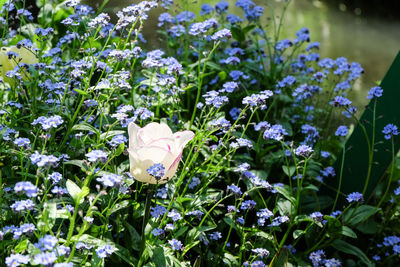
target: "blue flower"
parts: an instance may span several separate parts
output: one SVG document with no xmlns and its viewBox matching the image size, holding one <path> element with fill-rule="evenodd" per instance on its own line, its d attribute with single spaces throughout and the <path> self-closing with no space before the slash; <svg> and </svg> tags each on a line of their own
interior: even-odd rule
<svg viewBox="0 0 400 267">
<path fill-rule="evenodd" d="M 233 184 L 228 186 L 227 185 L 227 190 L 229 190 L 233 192 L 234 194 L 239 196 L 242 195 L 241 189 L 237 186 Z"/>
<path fill-rule="evenodd" d="M 48 118 L 43 116 L 41 116 L 33 121 L 31 124 L 34 125 L 40 124 L 44 130 L 48 130 L 52 128 L 56 128 L 63 123 L 63 122 L 62 118 L 58 115 L 55 115 Z"/>
<path fill-rule="evenodd" d="M 335 107 L 348 107 L 350 106 L 352 102 L 346 98 L 342 96 L 336 96 L 330 103 L 329 101 L 330 105 L 331 105 Z"/>
<path fill-rule="evenodd" d="M 252 252 L 258 254 L 256 255 L 262 258 L 269 258 L 267 257 L 271 254 L 270 253 L 267 249 L 261 248 L 256 248 L 251 250 Z"/>
<path fill-rule="evenodd" d="M 226 13 L 229 6 L 229 4 L 227 2 L 223 1 L 220 2 L 215 5 L 215 10 L 216 8 L 217 13 L 222 14 L 222 13 Z"/>
<path fill-rule="evenodd" d="M 102 183 L 103 183 L 104 186 L 112 187 L 116 187 L 120 186 L 123 182 L 122 176 L 114 174 L 103 174 L 103 176 L 96 179 L 98 181 Z"/>
<path fill-rule="evenodd" d="M 214 9 L 211 5 L 207 4 L 203 4 L 201 7 L 200 15 L 203 16 L 209 14 L 214 11 Z"/>
<path fill-rule="evenodd" d="M 219 232 L 214 232 L 210 234 L 209 233 L 209 238 L 212 240 L 220 240 L 218 239 L 222 238 L 222 234 Z"/>
<path fill-rule="evenodd" d="M 24 255 L 17 253 L 19 254 L 12 254 L 5 259 L 5 262 L 7 266 L 13 266 L 11 267 L 18 266 L 19 266 L 23 264 L 28 264 L 30 260 L 30 259 L 29 255 Z"/>
<path fill-rule="evenodd" d="M 111 255 L 114 251 L 114 249 L 110 246 L 112 245 L 105 245 L 96 249 L 96 253 L 99 258 L 105 258 Z"/>
<path fill-rule="evenodd" d="M 361 193 L 357 192 L 353 192 L 353 193 L 348 194 L 347 198 L 346 198 L 349 203 L 355 202 L 359 202 L 363 201 L 363 195 Z"/>
<path fill-rule="evenodd" d="M 151 233 L 155 236 L 160 236 L 160 235 L 164 234 L 164 230 L 160 229 L 161 228 L 154 228 L 152 232 Z"/>
<path fill-rule="evenodd" d="M 325 169 L 321 170 L 321 174 L 325 177 L 332 176 L 330 177 L 334 177 L 336 175 L 335 173 L 335 169 L 331 166 L 327 167 Z"/>
<path fill-rule="evenodd" d="M 231 31 L 228 29 L 223 29 L 221 30 L 220 30 L 212 35 L 211 38 L 212 40 L 217 41 L 227 38 L 228 39 L 232 37 Z"/>
<path fill-rule="evenodd" d="M 161 179 L 165 174 L 165 167 L 160 163 L 156 163 L 146 170 L 147 172 L 157 180 Z"/>
<path fill-rule="evenodd" d="M 314 213 L 310 214 L 310 216 L 313 220 L 318 222 L 322 222 L 323 218 L 323 214 L 322 213 L 317 211 L 318 212 L 312 212 Z"/>
<path fill-rule="evenodd" d="M 24 193 L 29 197 L 36 197 L 38 193 L 38 188 L 30 182 L 28 181 L 24 182 L 20 182 L 16 183 L 14 187 L 14 191 L 17 193 Z"/>
<path fill-rule="evenodd" d="M 385 135 L 385 139 L 388 140 L 393 136 L 399 135 L 398 134 L 398 127 L 396 125 L 392 124 L 387 124 L 382 131 Z"/>
<path fill-rule="evenodd" d="M 60 182 L 62 179 L 62 175 L 58 172 L 54 172 L 50 174 L 47 177 L 48 180 L 52 180 L 53 184 Z"/>
<path fill-rule="evenodd" d="M 36 264 L 40 264 L 46 266 L 48 266 L 55 262 L 57 259 L 56 253 L 54 252 L 42 252 L 44 253 L 40 253 L 36 255 L 35 255 L 34 259 L 34 263 Z"/>
<path fill-rule="evenodd" d="M 273 216 L 273 213 L 269 210 L 266 208 L 263 209 L 259 210 L 256 214 L 257 218 L 258 216 L 259 218 L 257 221 L 258 225 L 263 227 L 267 219 Z"/>
<path fill-rule="evenodd" d="M 182 217 L 180 213 L 174 209 L 172 211 L 168 212 L 167 217 L 171 218 L 174 222 L 179 220 L 183 218 Z"/>
<path fill-rule="evenodd" d="M 346 137 L 348 133 L 348 127 L 346 126 L 341 125 L 343 126 L 339 126 L 336 131 L 335 134 L 337 136 L 341 136 Z"/>
<path fill-rule="evenodd" d="M 183 245 L 182 245 L 181 241 L 174 239 L 170 240 L 168 240 L 168 242 L 171 246 L 172 250 L 176 251 L 177 250 L 181 250 L 183 249 Z"/>
<path fill-rule="evenodd" d="M 203 214 L 204 213 L 199 210 L 193 210 L 195 211 L 191 211 L 187 213 L 186 214 L 186 215 L 191 216 L 195 216 L 199 219 L 201 219 L 201 218 Z"/>
<path fill-rule="evenodd" d="M 47 235 L 42 238 L 39 239 L 38 243 L 35 243 L 34 246 L 39 249 L 43 252 L 48 250 L 49 251 L 53 250 L 57 243 L 58 243 L 58 239 L 55 237 L 51 235 Z"/>
<path fill-rule="evenodd" d="M 381 87 L 372 87 L 368 93 L 367 99 L 373 99 L 374 97 L 378 98 L 382 96 L 383 90 Z"/>
<path fill-rule="evenodd" d="M 319 251 L 311 252 L 309 258 L 312 262 L 314 267 L 315 266 L 321 266 L 320 263 L 322 263 L 322 262 L 325 257 L 325 252 L 322 250 L 317 250 Z"/>
<path fill-rule="evenodd" d="M 231 25 L 233 25 L 237 23 L 243 22 L 243 18 L 242 20 L 239 16 L 232 14 L 228 14 L 226 18 L 227 21 L 231 23 Z"/>
<path fill-rule="evenodd" d="M 163 206 L 158 205 L 156 206 L 151 208 L 151 213 L 150 211 L 151 216 L 157 218 L 155 217 L 159 217 L 161 216 L 167 212 L 167 209 Z"/>
<path fill-rule="evenodd" d="M 240 208 L 241 209 L 243 210 L 252 209 L 256 206 L 256 202 L 253 200 L 247 200 L 243 202 L 242 201 Z"/>
<path fill-rule="evenodd" d="M 263 137 L 265 139 L 272 139 L 278 141 L 280 141 L 285 137 L 283 136 L 288 134 L 286 130 L 281 125 L 275 124 L 277 125 L 273 125 L 264 132 Z"/>
<path fill-rule="evenodd" d="M 330 156 L 330 152 L 326 151 L 321 151 L 321 157 L 326 158 L 328 158 Z"/>
<path fill-rule="evenodd" d="M 192 179 L 189 185 L 188 186 L 189 189 L 193 189 L 194 188 L 201 183 L 200 179 L 197 177 L 192 177 Z"/>
<path fill-rule="evenodd" d="M 15 203 L 10 206 L 12 210 L 19 212 L 21 211 L 28 210 L 33 210 L 33 209 L 35 206 L 32 200 L 28 199 L 26 200 L 16 201 Z"/>
<path fill-rule="evenodd" d="M 107 160 L 107 153 L 103 152 L 105 151 L 97 150 L 92 150 L 92 151 L 84 155 L 88 158 L 88 161 L 93 162 L 99 161 L 103 163 L 105 163 Z"/>
<path fill-rule="evenodd" d="M 22 148 L 26 149 L 29 148 L 30 144 L 30 140 L 27 138 L 18 138 L 14 140 L 14 144 L 19 147 Z"/>
</svg>

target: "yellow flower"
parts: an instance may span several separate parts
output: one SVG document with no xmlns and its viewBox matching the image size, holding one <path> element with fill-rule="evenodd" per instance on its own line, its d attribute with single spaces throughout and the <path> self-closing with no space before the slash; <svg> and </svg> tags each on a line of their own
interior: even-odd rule
<svg viewBox="0 0 400 267">
<path fill-rule="evenodd" d="M 18 65 L 22 63 L 30 65 L 38 63 L 38 59 L 32 51 L 24 47 L 17 48 L 15 45 L 11 47 L 2 47 L 0 50 L 0 76 L 2 76 L 3 80 L 13 85 L 14 80 L 6 76 L 6 72 L 13 70 Z M 9 52 L 13 52 L 19 55 L 10 59 L 7 54 Z M 22 74 L 25 81 L 28 80 L 29 76 Z"/>
</svg>

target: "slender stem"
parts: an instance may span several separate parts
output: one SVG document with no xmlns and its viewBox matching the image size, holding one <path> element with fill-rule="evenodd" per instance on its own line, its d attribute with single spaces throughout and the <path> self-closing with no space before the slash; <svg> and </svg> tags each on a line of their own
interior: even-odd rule
<svg viewBox="0 0 400 267">
<path fill-rule="evenodd" d="M 395 158 L 394 141 L 392 137 L 391 141 L 392 145 L 392 157 L 391 172 L 389 177 L 389 181 L 388 181 L 384 195 L 381 198 L 377 206 L 378 209 L 382 204 L 385 199 L 386 198 L 389 191 L 393 176 L 395 164 Z"/>
<path fill-rule="evenodd" d="M 147 194 L 145 204 L 145 213 L 143 219 L 142 227 L 141 246 L 141 255 L 143 254 L 145 247 L 146 240 L 145 233 L 145 228 L 148 222 L 150 213 L 151 201 L 153 194 L 154 189 L 154 185 L 150 183 L 147 192 Z"/>
<path fill-rule="evenodd" d="M 339 180 L 339 184 L 338 186 L 336 195 L 334 203 L 332 207 L 331 213 L 334 212 L 337 203 L 341 188 L 342 180 L 344 166 L 345 156 L 345 145 L 343 148 L 342 155 L 341 166 Z"/>
</svg>

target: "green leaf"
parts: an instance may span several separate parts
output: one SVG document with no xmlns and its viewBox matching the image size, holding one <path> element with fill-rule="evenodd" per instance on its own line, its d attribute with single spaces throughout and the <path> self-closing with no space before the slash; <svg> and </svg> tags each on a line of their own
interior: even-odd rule
<svg viewBox="0 0 400 267">
<path fill-rule="evenodd" d="M 69 160 L 71 161 L 64 162 L 64 164 L 69 165 L 74 165 L 79 167 L 83 169 L 87 169 L 85 167 L 85 165 L 83 165 L 84 161 L 82 160 Z"/>
<path fill-rule="evenodd" d="M 130 201 L 128 200 L 124 200 L 116 204 L 111 208 L 110 213 L 111 214 L 115 212 L 128 207 L 130 203 Z"/>
<path fill-rule="evenodd" d="M 118 147 L 116 151 L 115 150 L 115 155 L 116 157 L 122 154 L 123 150 L 124 152 L 125 144 L 123 143 L 121 143 Z"/>
<path fill-rule="evenodd" d="M 346 226 L 342 226 L 341 234 L 345 236 L 347 236 L 353 238 L 357 238 L 357 236 L 355 232 L 350 228 Z"/>
<path fill-rule="evenodd" d="M 174 238 L 177 238 L 182 235 L 188 230 L 188 226 L 185 226 L 181 228 L 174 234 Z"/>
<path fill-rule="evenodd" d="M 288 200 L 281 198 L 279 198 L 277 202 L 277 206 L 280 214 L 283 216 L 287 215 L 288 216 L 293 213 L 293 212 L 295 209 L 293 204 Z"/>
<path fill-rule="evenodd" d="M 230 266 L 239 266 L 239 264 L 236 259 L 235 256 L 232 255 L 228 253 L 225 253 L 224 256 L 223 261 L 225 265 Z"/>
<path fill-rule="evenodd" d="M 304 232 L 303 230 L 295 230 L 293 233 L 293 238 L 296 239 L 300 237 Z"/>
<path fill-rule="evenodd" d="M 357 208 L 352 208 L 347 211 L 343 216 L 343 221 L 351 225 L 356 225 L 366 220 L 377 212 L 378 212 L 379 209 L 373 206 L 366 205 L 362 205 Z"/>
<path fill-rule="evenodd" d="M 206 65 L 211 68 L 219 71 L 222 71 L 222 68 L 220 67 L 221 66 L 211 61 L 207 61 Z"/>
<path fill-rule="evenodd" d="M 152 259 L 156 266 L 159 267 L 166 267 L 166 260 L 164 252 L 164 249 L 161 247 L 156 247 L 153 251 Z"/>
<path fill-rule="evenodd" d="M 72 181 L 68 179 L 66 183 L 66 187 L 68 191 L 68 192 L 76 203 L 78 201 L 80 200 L 79 197 L 82 192 L 82 189 Z"/>
<path fill-rule="evenodd" d="M 288 260 L 288 251 L 286 248 L 282 248 L 274 257 L 271 262 L 269 266 L 272 267 L 278 267 L 287 266 Z"/>
<path fill-rule="evenodd" d="M 277 186 L 273 188 L 277 191 L 293 204 L 295 204 L 296 203 L 296 199 L 292 196 L 291 195 L 289 191 L 286 187 L 281 187 Z"/>
<path fill-rule="evenodd" d="M 115 130 L 113 131 L 109 131 L 101 134 L 100 136 L 100 140 L 103 140 L 110 137 L 117 135 L 125 134 L 128 131 L 119 130 Z"/>
<path fill-rule="evenodd" d="M 73 89 L 75 91 L 79 94 L 85 96 L 89 96 L 89 93 L 86 92 L 80 89 L 75 89 L 77 88 Z"/>
<path fill-rule="evenodd" d="M 96 134 L 96 135 L 98 134 L 98 130 L 93 126 L 85 122 L 82 123 L 77 125 L 73 125 L 72 130 L 79 131 L 77 130 L 82 131 L 90 131 Z"/>
<path fill-rule="evenodd" d="M 29 240 L 27 239 L 24 240 L 20 242 L 19 243 L 19 244 L 14 247 L 14 251 L 17 253 L 21 253 L 27 249 L 28 248 L 28 244 Z"/>
<path fill-rule="evenodd" d="M 235 38 L 237 41 L 242 42 L 245 40 L 245 35 L 241 29 L 240 27 L 236 26 L 232 26 L 230 30 L 232 34 L 233 38 Z"/>
<path fill-rule="evenodd" d="M 285 174 L 290 178 L 293 176 L 296 170 L 296 167 L 294 166 L 284 166 L 286 165 L 282 166 L 282 169 Z"/>
<path fill-rule="evenodd" d="M 368 266 L 374 266 L 373 264 L 363 252 L 358 248 L 342 240 L 338 239 L 332 243 L 332 245 L 333 247 L 338 250 L 345 253 L 356 256 L 357 257 L 365 264 Z"/>
</svg>

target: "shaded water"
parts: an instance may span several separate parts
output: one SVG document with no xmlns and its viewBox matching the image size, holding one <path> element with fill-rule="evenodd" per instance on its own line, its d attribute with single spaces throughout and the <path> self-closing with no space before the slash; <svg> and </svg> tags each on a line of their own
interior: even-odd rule
<svg viewBox="0 0 400 267">
<path fill-rule="evenodd" d="M 362 9 L 349 10 L 345 5 L 327 3 L 315 0 L 292 0 L 285 16 L 283 29 L 281 33 L 281 39 L 286 38 L 293 39 L 297 30 L 303 27 L 309 27 L 311 34 L 311 41 L 321 41 L 321 47 L 320 51 L 321 57 L 346 57 L 350 61 L 356 61 L 360 63 L 365 71 L 349 97 L 359 106 L 367 105 L 366 95 L 368 90 L 383 78 L 394 58 L 400 49 L 400 20 L 389 20 L 384 17 L 378 17 L 373 14 L 364 14 Z M 165 9 L 159 8 L 150 13 L 149 21 L 146 21 L 143 34 L 148 41 L 148 46 L 155 48 L 160 45 L 160 38 L 155 34 L 157 30 L 157 17 Z M 253 0 L 256 4 L 265 6 L 265 14 L 263 18 L 265 22 L 272 13 L 273 7 L 276 15 L 280 13 L 285 1 Z M 132 3 L 132 0 L 111 0 L 106 6 L 104 11 L 111 14 Z M 203 0 L 182 4 L 189 10 L 198 15 L 202 3 L 214 4 L 219 1 L 207 1 Z M 238 15 L 242 15 L 241 11 L 234 6 L 234 1 L 230 0 L 231 4 L 230 12 Z M 98 5 L 102 0 L 90 1 L 85 2 L 93 6 Z"/>
</svg>

